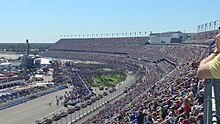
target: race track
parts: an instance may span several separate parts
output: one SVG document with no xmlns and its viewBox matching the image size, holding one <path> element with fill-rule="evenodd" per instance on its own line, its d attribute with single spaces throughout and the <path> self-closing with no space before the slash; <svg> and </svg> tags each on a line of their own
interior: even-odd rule
<svg viewBox="0 0 220 124">
<path fill-rule="evenodd" d="M 55 97 L 58 96 L 62 95 L 69 89 L 65 89 L 65 90 L 58 91 L 44 96 L 38 98 L 27 102 L 10 108 L 3 110 L 0 111 L 0 123 L 3 124 L 30 124 L 34 123 L 37 119 L 41 119 L 43 117 L 48 115 L 61 108 L 63 108 L 64 107 L 60 105 L 58 106 L 55 105 Z M 52 106 L 46 105 L 46 103 L 52 102 Z"/>
</svg>

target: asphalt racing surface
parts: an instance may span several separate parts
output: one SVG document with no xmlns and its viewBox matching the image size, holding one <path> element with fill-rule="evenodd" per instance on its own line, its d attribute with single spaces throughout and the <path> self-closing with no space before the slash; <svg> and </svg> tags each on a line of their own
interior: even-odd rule
<svg viewBox="0 0 220 124">
<path fill-rule="evenodd" d="M 62 110 L 67 110 L 61 105 L 57 106 L 56 103 L 56 96 L 59 96 L 64 95 L 65 92 L 70 90 L 68 89 L 64 89 L 66 90 L 63 90 L 48 94 L 38 98 L 7 109 L 3 110 L 0 111 L 0 124 L 36 124 L 35 121 L 38 120 L 42 119 L 43 117 L 47 117 L 53 115 L 51 114 Z M 79 124 L 98 113 L 98 111 L 105 108 L 104 102 L 105 104 L 108 100 L 110 103 L 115 101 L 122 97 L 123 97 L 123 92 L 126 87 L 128 87 L 134 82 L 135 78 L 132 76 L 126 80 L 122 85 L 118 87 L 116 92 L 110 93 L 108 95 L 97 101 L 91 105 L 81 109 L 82 110 L 72 113 L 74 114 L 69 115 L 66 117 L 59 120 L 60 121 L 53 122 L 53 124 L 70 124 L 71 121 L 75 124 Z M 47 104 L 51 102 L 53 102 L 52 103 L 51 107 Z"/>
<path fill-rule="evenodd" d="M 63 106 L 60 105 L 58 106 L 55 104 L 56 96 L 60 96 L 64 94 L 68 89 L 64 89 L 64 90 L 59 91 L 43 96 L 38 98 L 16 106 L 6 109 L 0 111 L 0 124 L 32 124 L 37 120 L 49 115 L 58 110 L 62 108 L 63 110 Z M 52 103 L 51 107 L 47 104 L 52 101 Z"/>
</svg>

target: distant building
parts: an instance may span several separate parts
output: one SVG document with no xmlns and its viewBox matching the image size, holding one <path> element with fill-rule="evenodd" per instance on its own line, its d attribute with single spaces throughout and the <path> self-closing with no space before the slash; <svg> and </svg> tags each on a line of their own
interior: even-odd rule
<svg viewBox="0 0 220 124">
<path fill-rule="evenodd" d="M 175 32 L 171 32 L 157 33 L 150 33 L 149 38 L 149 43 L 152 44 L 164 44 L 179 43 L 184 43 L 188 37 L 189 37 L 193 34 L 191 33 L 183 33 L 179 31 Z"/>
<path fill-rule="evenodd" d="M 25 55 L 20 55 L 18 60 L 21 60 L 21 65 L 23 69 L 28 69 L 38 67 L 47 66 L 47 67 L 49 66 L 50 67 L 52 62 L 52 58 L 43 58 L 38 55 L 30 55 L 28 56 L 24 54 Z"/>
<path fill-rule="evenodd" d="M 35 81 L 43 81 L 43 75 L 36 74 L 38 75 L 35 75 L 34 79 L 35 77 Z"/>
<path fill-rule="evenodd" d="M 52 59 L 50 58 L 37 58 L 35 59 L 34 60 L 34 64 L 37 68 L 38 65 L 38 67 L 43 66 L 51 66 L 52 61 L 51 63 Z"/>
</svg>

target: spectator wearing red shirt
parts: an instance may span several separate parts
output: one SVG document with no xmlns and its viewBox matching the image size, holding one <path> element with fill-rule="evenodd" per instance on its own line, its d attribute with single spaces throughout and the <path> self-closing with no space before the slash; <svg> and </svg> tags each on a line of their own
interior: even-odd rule
<svg viewBox="0 0 220 124">
<path fill-rule="evenodd" d="M 186 100 L 185 98 L 183 106 L 184 110 L 184 114 L 186 118 L 189 118 L 190 113 L 191 109 L 191 107 L 187 98 Z"/>
<path fill-rule="evenodd" d="M 181 123 L 182 124 L 190 124 L 189 120 L 188 119 L 184 119 Z"/>
</svg>

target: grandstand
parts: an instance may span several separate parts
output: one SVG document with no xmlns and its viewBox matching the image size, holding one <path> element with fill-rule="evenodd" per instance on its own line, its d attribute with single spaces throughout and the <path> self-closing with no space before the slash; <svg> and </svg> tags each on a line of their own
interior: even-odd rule
<svg viewBox="0 0 220 124">
<path fill-rule="evenodd" d="M 204 81 L 199 81 L 196 77 L 196 71 L 198 64 L 204 57 L 208 55 L 209 48 L 207 45 L 179 44 L 167 44 L 149 45 L 148 42 L 149 38 L 145 37 L 130 37 L 128 38 L 92 38 L 60 39 L 56 44 L 52 46 L 45 52 L 41 55 L 49 57 L 73 60 L 90 61 L 94 61 L 108 63 L 115 67 L 117 65 L 126 66 L 122 63 L 131 63 L 143 66 L 143 71 L 138 75 L 142 78 L 137 82 L 137 86 L 129 90 L 129 92 L 124 97 L 112 104 L 110 104 L 93 117 L 87 120 L 84 120 L 84 124 L 99 123 L 136 123 L 141 120 L 139 118 L 146 116 L 149 119 L 157 123 L 176 123 L 181 122 L 183 119 L 194 122 L 204 116 L 204 102 L 200 99 L 204 99 Z M 185 106 L 190 106 L 190 111 L 185 111 Z M 201 34 L 197 33 L 191 39 Z M 132 103 L 132 109 L 127 105 Z M 191 43 L 190 39 L 188 39 L 187 43 Z M 196 104 L 199 100 L 201 104 Z M 200 38 L 204 40 L 204 36 Z M 86 78 L 84 74 L 84 78 Z"/>
<path fill-rule="evenodd" d="M 214 30 L 210 31 L 202 32 L 197 33 L 188 39 L 187 39 L 186 43 L 195 43 L 206 44 L 210 44 L 210 42 L 214 40 L 216 35 L 218 34 L 218 30 Z"/>
</svg>

